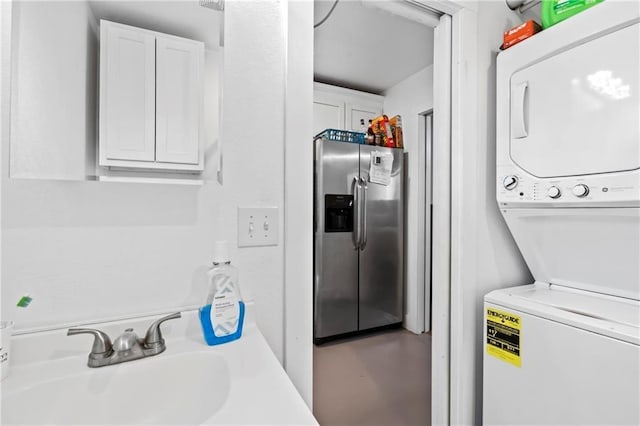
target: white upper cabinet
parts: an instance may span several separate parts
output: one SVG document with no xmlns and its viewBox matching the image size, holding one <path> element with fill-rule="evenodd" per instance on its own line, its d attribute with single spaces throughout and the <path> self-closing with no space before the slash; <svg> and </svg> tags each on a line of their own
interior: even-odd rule
<svg viewBox="0 0 640 426">
<path fill-rule="evenodd" d="M 366 132 L 369 125 L 370 120 L 382 114 L 383 109 L 384 97 L 372 94 L 314 82 L 314 135 L 328 128 L 360 132 Z"/>
<path fill-rule="evenodd" d="M 203 86 L 202 61 L 204 54 L 203 44 L 158 36 L 156 44 L 157 63 L 156 86 L 156 162 L 192 164 L 197 165 L 202 162 L 203 153 L 200 149 L 200 129 L 202 105 L 203 100 L 201 91 Z"/>
<path fill-rule="evenodd" d="M 105 160 L 130 160 L 151 162 L 155 160 L 154 146 L 155 122 L 155 36 L 146 33 L 119 26 L 111 26 L 103 25 L 101 31 L 102 46 L 101 53 L 102 69 L 100 86 L 102 104 L 100 109 L 101 153 Z"/>
<path fill-rule="evenodd" d="M 108 167 L 195 171 L 201 171 L 205 168 L 202 143 L 203 79 L 204 47 L 203 43 L 101 20 L 100 70 L 100 112 L 99 165 Z"/>
<path fill-rule="evenodd" d="M 369 126 L 369 121 L 382 114 L 382 103 L 379 105 L 360 105 L 351 103 L 347 103 L 347 121 L 349 124 L 347 130 L 366 133 Z"/>
<path fill-rule="evenodd" d="M 314 94 L 313 115 L 314 121 L 313 120 L 314 136 L 328 128 L 339 129 L 344 129 L 345 119 L 345 105 L 343 100 L 321 92 L 316 91 Z"/>
</svg>

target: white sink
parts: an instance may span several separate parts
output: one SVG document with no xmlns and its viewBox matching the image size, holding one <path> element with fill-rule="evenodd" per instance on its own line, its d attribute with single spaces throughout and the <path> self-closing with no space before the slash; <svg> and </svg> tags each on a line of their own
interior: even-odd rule
<svg viewBox="0 0 640 426">
<path fill-rule="evenodd" d="M 2 395 L 2 424 L 190 424 L 202 424 L 222 407 L 229 392 L 230 382 L 229 371 L 223 358 L 212 352 L 197 352 L 165 356 L 161 355 L 128 363 L 94 369 L 84 368 L 81 372 L 42 382 Z"/>
<path fill-rule="evenodd" d="M 152 424 L 175 425 L 206 424 L 279 424 L 318 425 L 310 411 L 294 387 L 254 323 L 246 323 L 242 339 L 215 347 L 206 346 L 202 338 L 197 311 L 183 311 L 183 318 L 166 323 L 162 329 L 168 350 L 158 355 L 120 364 L 96 368 L 87 367 L 87 357 L 93 337 L 66 336 L 66 329 L 13 336 L 10 374 L 0 384 L 0 424 L 63 425 L 115 425 Z M 113 339 L 126 328 L 133 327 L 140 335 L 155 318 L 140 318 L 131 320 L 90 325 L 107 332 Z"/>
</svg>

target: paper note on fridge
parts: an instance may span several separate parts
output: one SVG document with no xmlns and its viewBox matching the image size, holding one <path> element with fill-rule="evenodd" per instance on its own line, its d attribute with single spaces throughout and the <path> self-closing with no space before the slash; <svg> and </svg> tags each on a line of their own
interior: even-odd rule
<svg viewBox="0 0 640 426">
<path fill-rule="evenodd" d="M 391 179 L 391 175 L 393 163 L 393 154 L 389 152 L 372 151 L 371 154 L 370 163 L 369 178 L 370 182 L 385 185 L 389 185 Z"/>
</svg>

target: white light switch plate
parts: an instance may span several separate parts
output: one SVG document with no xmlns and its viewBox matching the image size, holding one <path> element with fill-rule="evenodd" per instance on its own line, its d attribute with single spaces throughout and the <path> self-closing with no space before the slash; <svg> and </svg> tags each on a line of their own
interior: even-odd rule
<svg viewBox="0 0 640 426">
<path fill-rule="evenodd" d="M 238 207 L 238 247 L 263 246 L 270 246 L 278 244 L 278 207 L 263 207 L 259 208 L 245 207 Z"/>
</svg>

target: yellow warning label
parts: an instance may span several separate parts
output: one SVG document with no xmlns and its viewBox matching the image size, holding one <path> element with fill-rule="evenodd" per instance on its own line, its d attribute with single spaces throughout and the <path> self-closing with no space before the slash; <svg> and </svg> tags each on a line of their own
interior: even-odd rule
<svg viewBox="0 0 640 426">
<path fill-rule="evenodd" d="M 487 308 L 486 317 L 486 343 L 487 353 L 515 366 L 521 367 L 521 318 L 511 313 L 491 308 Z"/>
</svg>

